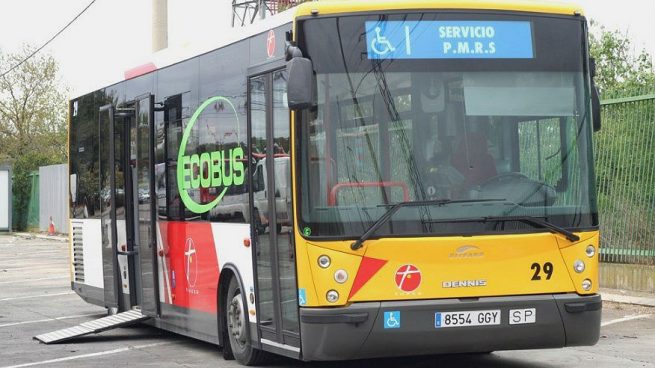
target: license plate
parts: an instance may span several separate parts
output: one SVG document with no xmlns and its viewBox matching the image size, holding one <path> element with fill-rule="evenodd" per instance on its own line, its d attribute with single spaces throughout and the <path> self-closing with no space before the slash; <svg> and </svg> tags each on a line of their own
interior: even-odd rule
<svg viewBox="0 0 655 368">
<path fill-rule="evenodd" d="M 435 328 L 456 327 L 477 326 L 496 325 L 500 325 L 501 321 L 501 310 L 485 310 L 483 311 L 470 311 L 448 312 L 439 312 L 435 313 Z"/>
</svg>

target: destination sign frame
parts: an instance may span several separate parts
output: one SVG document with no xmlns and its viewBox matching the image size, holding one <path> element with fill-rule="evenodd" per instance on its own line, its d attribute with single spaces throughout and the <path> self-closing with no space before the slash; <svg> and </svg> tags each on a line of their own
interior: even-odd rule
<svg viewBox="0 0 655 368">
<path fill-rule="evenodd" d="M 534 46 L 533 28 L 530 21 L 499 21 L 469 20 L 464 21 L 454 20 L 433 20 L 407 21 L 365 21 L 367 55 L 368 59 L 531 59 L 535 57 Z"/>
</svg>

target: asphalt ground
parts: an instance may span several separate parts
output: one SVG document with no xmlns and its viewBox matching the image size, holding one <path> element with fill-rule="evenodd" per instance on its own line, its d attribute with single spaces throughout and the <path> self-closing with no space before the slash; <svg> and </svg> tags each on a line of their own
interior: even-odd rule
<svg viewBox="0 0 655 368">
<path fill-rule="evenodd" d="M 82 323 L 106 315 L 104 309 L 86 303 L 70 290 L 68 255 L 68 242 L 43 239 L 29 239 L 8 235 L 0 235 L 0 368 L 41 366 L 54 367 L 238 367 L 236 361 L 224 361 L 217 346 L 141 325 L 118 329 L 84 337 L 70 343 L 46 345 L 33 340 L 33 336 Z M 375 367 L 507 367 L 511 368 L 532 367 L 622 367 L 655 367 L 655 307 L 604 302 L 601 337 L 597 346 L 544 350 L 514 351 L 495 352 L 491 354 L 466 354 L 405 358 L 366 360 L 328 363 L 300 362 L 278 357 L 267 365 L 273 367 L 324 368 Z"/>
</svg>

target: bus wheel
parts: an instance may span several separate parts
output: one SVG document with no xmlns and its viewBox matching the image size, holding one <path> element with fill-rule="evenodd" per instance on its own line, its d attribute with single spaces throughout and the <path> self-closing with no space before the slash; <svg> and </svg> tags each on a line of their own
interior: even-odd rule
<svg viewBox="0 0 655 368">
<path fill-rule="evenodd" d="M 229 284 L 227 295 L 225 301 L 226 305 L 225 309 L 226 313 L 227 328 L 227 332 L 231 349 L 236 360 L 240 363 L 248 366 L 257 365 L 263 362 L 264 356 L 264 352 L 253 348 L 249 336 L 249 323 L 246 314 L 246 303 L 239 283 L 236 277 L 232 277 Z"/>
</svg>

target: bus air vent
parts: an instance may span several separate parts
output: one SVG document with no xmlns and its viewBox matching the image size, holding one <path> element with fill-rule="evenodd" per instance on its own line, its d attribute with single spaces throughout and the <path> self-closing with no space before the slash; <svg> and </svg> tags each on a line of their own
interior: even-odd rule
<svg viewBox="0 0 655 368">
<path fill-rule="evenodd" d="M 83 248 L 83 228 L 82 224 L 78 223 L 72 223 L 72 261 L 74 277 L 73 278 L 75 282 L 80 283 L 84 283 L 84 271 Z"/>
</svg>

